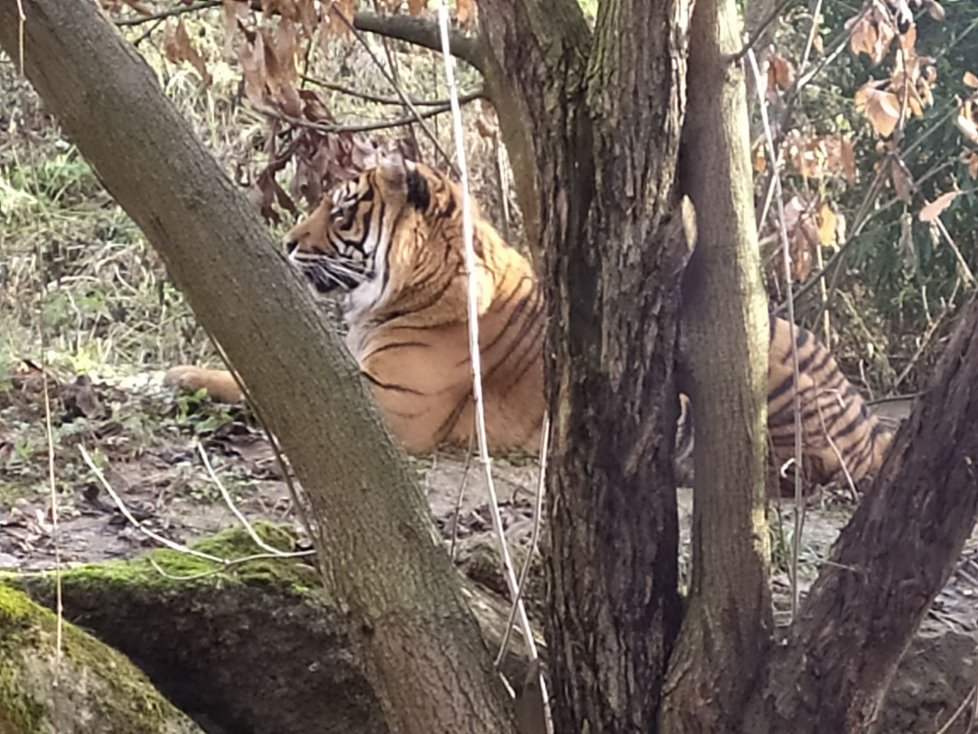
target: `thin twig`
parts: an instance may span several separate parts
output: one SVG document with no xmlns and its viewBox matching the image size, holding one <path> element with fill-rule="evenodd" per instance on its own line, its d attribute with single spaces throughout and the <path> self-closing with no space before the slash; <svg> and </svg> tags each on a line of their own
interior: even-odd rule
<svg viewBox="0 0 978 734">
<path fill-rule="evenodd" d="M 794 450 L 795 469 L 794 478 L 794 498 L 797 507 L 803 506 L 802 477 L 803 473 L 801 435 L 800 372 L 795 334 L 796 330 L 791 272 L 790 247 L 779 172 L 776 167 L 778 157 L 767 111 L 767 104 L 762 87 L 760 70 L 753 51 L 748 51 L 748 58 L 755 79 L 762 122 L 770 160 L 773 167 L 772 172 L 775 182 L 778 221 L 787 294 L 789 330 L 792 364 L 794 428 L 795 433 Z M 803 513 L 798 512 L 796 507 L 794 533 L 792 540 L 791 607 L 793 619 L 797 614 L 800 600 L 798 574 L 803 526 Z"/>
<path fill-rule="evenodd" d="M 975 285 L 975 277 L 962 254 L 955 241 L 946 228 L 940 216 L 937 216 L 933 222 L 950 247 L 955 256 L 961 273 L 968 285 Z"/>
<path fill-rule="evenodd" d="M 283 551 L 270 545 L 263 540 L 240 510 L 238 509 L 223 483 L 217 475 L 202 444 L 198 442 L 197 449 L 209 477 L 218 489 L 226 504 L 257 546 L 276 557 L 286 558 L 310 555 L 311 551 Z"/>
<path fill-rule="evenodd" d="M 452 166 L 452 160 L 429 127 L 424 121 L 425 117 L 429 117 L 433 114 L 438 114 L 441 110 L 430 113 L 419 113 L 417 109 L 408 98 L 400 86 L 386 70 L 380 60 L 371 48 L 364 35 L 356 25 L 348 20 L 335 6 L 330 6 L 333 12 L 350 31 L 355 37 L 370 57 L 378 69 L 395 91 L 402 102 L 413 114 L 417 123 L 429 138 L 433 146 L 443 158 L 447 165 Z"/>
<path fill-rule="evenodd" d="M 122 19 L 115 21 L 115 24 L 120 27 L 131 27 L 186 14 L 198 12 L 216 7 L 222 5 L 222 0 L 205 0 L 189 5 L 178 5 L 150 15 L 139 16 L 134 18 Z"/>
<path fill-rule="evenodd" d="M 466 453 L 466 458 L 463 469 L 463 474 L 456 500 L 456 503 L 453 515 L 452 530 L 452 536 L 450 546 L 450 558 L 454 561 L 456 557 L 456 550 L 461 509 L 465 491 L 467 487 L 473 449 L 474 435 L 470 432 L 469 441 Z"/>
<path fill-rule="evenodd" d="M 94 461 L 84 445 L 79 445 L 78 448 L 83 460 L 98 480 L 101 485 L 109 495 L 127 521 L 151 539 L 173 550 L 221 565 L 225 564 L 225 559 L 214 555 L 193 549 L 171 540 L 155 532 L 147 527 L 140 521 L 134 517 L 120 497 L 114 490 Z"/>
<path fill-rule="evenodd" d="M 20 74 L 24 77 L 25 71 L 24 56 L 26 15 L 23 6 L 23 0 L 17 0 L 18 18 L 18 65 Z"/>
<path fill-rule="evenodd" d="M 731 57 L 731 63 L 738 63 L 749 51 L 753 50 L 758 41 L 760 40 L 768 28 L 795 0 L 781 0 L 761 22 L 753 32 L 743 47 Z"/>
<path fill-rule="evenodd" d="M 439 0 L 438 15 L 442 41 L 442 51 L 446 81 L 451 102 L 454 139 L 462 192 L 462 227 L 468 285 L 467 292 L 469 347 L 473 376 L 473 397 L 475 408 L 475 425 L 479 457 L 485 471 L 490 502 L 490 512 L 499 545 L 507 585 L 515 607 L 531 662 L 539 657 L 532 630 L 521 597 L 499 510 L 497 495 L 492 474 L 485 421 L 485 406 L 482 388 L 481 359 L 479 343 L 478 277 L 473 239 L 474 231 L 473 214 L 470 201 L 462 119 L 454 73 L 454 59 L 450 52 L 448 10 L 446 0 Z M 539 682 L 545 713 L 545 721 L 549 722 L 547 689 L 545 678 L 541 672 Z"/>
<path fill-rule="evenodd" d="M 46 365 L 42 362 L 43 397 L 48 459 L 48 473 L 52 526 L 52 537 L 55 560 L 55 582 L 56 644 L 55 675 L 53 686 L 57 688 L 60 680 L 63 642 L 63 604 L 61 571 L 62 565 L 59 520 L 59 506 L 57 494 L 55 459 L 55 451 L 48 375 Z M 47 348 L 42 337 L 42 359 Z"/>
<path fill-rule="evenodd" d="M 263 114 L 269 117 L 273 117 L 296 126 L 327 133 L 354 132 L 366 132 L 400 127 L 413 124 L 437 115 L 450 112 L 449 105 L 390 120 L 366 123 L 332 124 L 313 122 L 272 110 L 262 110 Z"/>
<path fill-rule="evenodd" d="M 205 329 L 209 339 L 244 397 L 246 402 L 251 408 L 271 447 L 284 480 L 297 515 L 309 541 L 314 544 L 316 537 L 313 533 L 309 515 L 293 480 L 283 453 L 276 438 L 269 429 L 259 407 L 247 386 L 234 368 L 224 348 L 214 337 L 210 332 Z"/>
<path fill-rule="evenodd" d="M 952 714 L 948 721 L 935 732 L 935 734 L 947 734 L 953 725 L 964 712 L 974 699 L 976 707 L 978 707 L 978 683 L 968 691 L 968 692 L 956 710 Z"/>
<path fill-rule="evenodd" d="M 803 71 L 807 66 L 818 30 L 819 20 L 823 0 L 816 0 L 814 8 L 812 12 L 812 22 L 810 28 L 801 62 L 799 68 Z"/>
<path fill-rule="evenodd" d="M 897 377 L 893 385 L 893 391 L 897 390 L 914 369 L 943 321 L 954 309 L 954 303 L 961 281 L 958 277 L 944 308 L 937 318 L 931 320 L 914 354 L 905 367 Z"/>
<path fill-rule="evenodd" d="M 300 78 L 308 83 L 342 94 L 355 97 L 378 104 L 395 106 L 403 106 L 402 99 L 382 96 L 366 93 L 347 86 L 320 79 L 303 73 Z M 417 107 L 449 107 L 451 102 L 447 99 L 439 100 L 411 100 L 411 104 Z M 474 100 L 485 98 L 486 94 L 484 90 L 480 89 L 460 95 L 459 101 L 464 104 Z"/>
<path fill-rule="evenodd" d="M 517 595 L 512 603 L 498 654 L 495 661 L 496 667 L 500 667 L 507 651 L 518 608 L 518 604 L 522 599 L 532 560 L 537 550 L 542 523 L 543 505 L 546 478 L 547 458 L 549 450 L 550 427 L 549 412 L 544 417 L 542 427 L 540 457 L 540 466 L 534 508 L 533 522 L 530 545 L 520 571 Z"/>
</svg>

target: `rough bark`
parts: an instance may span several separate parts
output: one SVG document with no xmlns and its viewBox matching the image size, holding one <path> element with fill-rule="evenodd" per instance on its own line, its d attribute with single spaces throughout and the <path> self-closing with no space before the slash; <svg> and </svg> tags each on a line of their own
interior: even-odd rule
<svg viewBox="0 0 978 734">
<path fill-rule="evenodd" d="M 256 211 L 227 178 L 162 93 L 152 72 L 92 3 L 73 0 L 0 0 L 0 44 L 12 59 L 19 58 L 19 30 L 23 30 L 26 75 L 109 190 L 160 253 L 205 328 L 216 337 L 240 371 L 270 429 L 278 435 L 312 503 L 321 530 L 318 545 L 337 591 L 348 608 L 348 623 L 394 732 L 505 731 L 512 728 L 512 714 L 501 693 L 488 653 L 461 594 L 455 572 L 437 540 L 421 494 L 369 404 L 350 357 L 320 317 L 320 310 L 274 246 Z M 21 27 L 18 8 L 27 16 Z"/>
<path fill-rule="evenodd" d="M 665 667 L 681 613 L 677 587 L 677 522 L 671 457 L 677 407 L 673 370 L 677 334 L 679 277 L 688 253 L 675 182 L 684 103 L 685 3 L 602 2 L 592 40 L 576 2 L 487 0 L 479 5 L 488 54 L 493 99 L 511 101 L 500 112 L 503 133 L 519 174 L 529 175 L 537 198 L 528 216 L 543 253 L 549 312 L 549 402 L 554 428 L 548 471 L 548 510 L 552 535 L 548 558 L 552 613 L 548 629 L 556 731 L 654 732 Z"/>
<path fill-rule="evenodd" d="M 978 301 L 974 300 L 966 309 L 929 386 L 898 433 L 880 475 L 835 544 L 831 557 L 811 590 L 785 644 L 774 651 L 760 695 L 753 699 L 744 732 L 860 732 L 869 730 L 898 661 L 936 594 L 944 585 L 978 516 Z"/>
<path fill-rule="evenodd" d="M 769 554 L 764 492 L 768 330 L 754 219 L 743 72 L 741 66 L 727 60 L 739 47 L 737 11 L 733 0 L 697 0 L 691 24 L 688 84 L 689 103 L 685 122 L 682 173 L 683 185 L 696 207 L 698 239 L 683 288 L 683 350 L 696 435 L 694 452 L 695 474 L 691 580 L 687 610 L 670 668 L 662 719 L 662 731 L 705 732 L 737 731 L 739 716 L 769 643 L 772 618 L 766 563 Z"/>
</svg>

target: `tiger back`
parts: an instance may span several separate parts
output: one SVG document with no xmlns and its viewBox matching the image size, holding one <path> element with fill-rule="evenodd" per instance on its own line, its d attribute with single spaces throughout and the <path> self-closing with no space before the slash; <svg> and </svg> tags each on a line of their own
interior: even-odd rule
<svg viewBox="0 0 978 734">
<path fill-rule="evenodd" d="M 795 394 L 799 399 L 802 440 L 802 472 L 806 485 L 855 482 L 877 474 L 893 437 L 884 429 L 854 386 L 843 374 L 831 352 L 808 330 L 772 316 L 770 320 L 770 339 L 768 381 L 768 436 L 772 459 L 778 471 L 795 457 Z M 797 354 L 799 379 L 795 387 L 793 345 Z"/>
</svg>

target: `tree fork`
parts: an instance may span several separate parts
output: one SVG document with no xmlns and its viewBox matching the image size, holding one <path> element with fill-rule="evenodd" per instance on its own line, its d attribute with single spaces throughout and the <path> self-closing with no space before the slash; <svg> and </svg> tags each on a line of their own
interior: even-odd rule
<svg viewBox="0 0 978 734">
<path fill-rule="evenodd" d="M 70 0 L 0 0 L 0 45 L 14 61 L 23 55 L 26 75 L 106 186 L 160 253 L 206 329 L 217 338 L 246 381 L 272 431 L 279 436 L 312 503 L 319 529 L 317 547 L 349 615 L 349 626 L 393 732 L 512 732 L 513 714 L 500 689 L 489 654 L 462 596 L 456 572 L 438 541 L 424 499 L 368 401 L 349 354 L 319 316 L 320 310 L 273 243 L 257 212 L 224 173 L 162 93 L 154 74 L 93 3 Z"/>
<path fill-rule="evenodd" d="M 879 477 L 843 531 L 805 601 L 785 644 L 773 651 L 765 682 L 751 702 L 744 731 L 810 733 L 829 731 L 860 732 L 870 730 L 880 702 L 900 658 L 937 593 L 943 588 L 978 517 L 978 300 L 973 300 L 965 309 L 927 390 L 917 399 L 910 417 L 897 434 Z"/>
</svg>

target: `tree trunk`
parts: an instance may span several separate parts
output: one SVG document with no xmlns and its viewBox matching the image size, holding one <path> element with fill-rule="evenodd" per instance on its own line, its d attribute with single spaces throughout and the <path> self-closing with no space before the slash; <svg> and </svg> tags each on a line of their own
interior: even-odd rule
<svg viewBox="0 0 978 734">
<path fill-rule="evenodd" d="M 752 192 L 747 117 L 742 67 L 728 58 L 740 48 L 734 0 L 697 0 L 692 20 L 688 76 L 689 104 L 684 128 L 682 180 L 697 212 L 697 244 L 683 288 L 683 358 L 687 368 L 695 434 L 695 485 L 692 542 L 692 569 L 687 611 L 670 667 L 662 720 L 662 731 L 703 732 L 733 732 L 764 657 L 772 626 L 770 592 L 766 567 L 769 545 L 765 513 L 765 455 L 768 336 L 767 312 L 761 280 Z"/>
<path fill-rule="evenodd" d="M 205 328 L 216 337 L 240 371 L 270 429 L 279 436 L 314 508 L 320 532 L 317 545 L 337 591 L 347 608 L 349 626 L 393 732 L 511 731 L 512 714 L 505 702 L 487 650 L 460 591 L 456 573 L 435 536 L 424 500 L 367 400 L 352 360 L 322 319 L 310 293 L 276 250 L 258 214 L 227 178 L 162 93 L 152 72 L 92 3 L 73 0 L 0 0 L 0 43 L 11 59 L 20 59 L 20 30 L 27 76 L 109 190 L 157 248 Z"/>
<path fill-rule="evenodd" d="M 532 154 L 530 172 L 538 199 L 527 219 L 539 222 L 549 313 L 549 404 L 554 428 L 548 471 L 548 510 L 552 538 L 547 560 L 552 612 L 547 632 L 554 689 L 556 731 L 654 732 L 665 668 L 681 616 L 677 585 L 677 527 L 672 452 L 678 406 L 673 372 L 678 322 L 678 287 L 688 250 L 675 180 L 684 105 L 685 5 L 616 0 L 601 3 L 592 40 L 576 2 L 487 0 L 479 4 L 493 98 L 513 100 L 499 111 L 504 136 L 517 161 Z M 520 130 L 516 141 L 508 130 Z"/>
<path fill-rule="evenodd" d="M 932 601 L 946 581 L 978 516 L 978 300 L 967 307 L 928 388 L 895 438 L 881 474 L 838 539 L 784 645 L 773 653 L 764 684 L 753 699 L 743 732 L 867 732 L 897 664 Z"/>
</svg>

